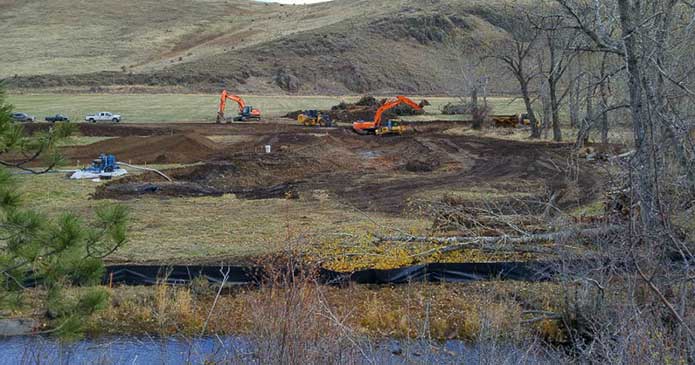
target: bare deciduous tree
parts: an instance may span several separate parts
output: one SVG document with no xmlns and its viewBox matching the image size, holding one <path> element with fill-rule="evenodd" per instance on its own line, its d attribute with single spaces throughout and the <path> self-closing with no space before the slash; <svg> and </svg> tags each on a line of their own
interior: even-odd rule
<svg viewBox="0 0 695 365">
<path fill-rule="evenodd" d="M 521 96 L 522 96 L 531 126 L 532 131 L 531 138 L 541 138 L 541 131 L 534 110 L 530 87 L 531 83 L 536 77 L 538 73 L 537 66 L 533 59 L 534 54 L 541 31 L 534 27 L 530 26 L 526 18 L 510 20 L 505 26 L 505 30 L 509 32 L 509 37 L 494 44 L 488 46 L 487 56 L 499 60 L 511 73 L 515 77 L 519 84 Z M 516 14 L 524 14 L 524 9 L 517 9 Z"/>
<path fill-rule="evenodd" d="M 621 297 L 606 299 L 597 314 L 584 313 L 586 336 L 575 343 L 583 356 L 604 360 L 616 357 L 626 362 L 643 361 L 661 361 L 664 357 L 652 358 L 635 356 L 629 349 L 639 344 L 690 362 L 695 361 L 695 320 L 692 309 L 693 248 L 692 235 L 680 221 L 693 221 L 692 203 L 695 197 L 695 156 L 688 132 L 695 120 L 691 107 L 695 99 L 693 89 L 695 69 L 690 61 L 694 48 L 695 8 L 692 4 L 677 0 L 619 0 L 596 2 L 577 0 L 556 0 L 570 25 L 581 32 L 590 45 L 581 51 L 593 54 L 594 61 L 601 61 L 594 75 L 595 80 L 587 89 L 587 119 L 591 125 L 599 121 L 602 131 L 602 142 L 608 142 L 608 112 L 622 107 L 620 100 L 624 98 L 628 107 L 634 150 L 615 180 L 621 182 L 630 218 L 625 222 L 627 235 L 596 243 L 607 262 L 596 264 L 592 271 L 608 274 L 600 280 L 587 271 L 570 270 L 570 276 L 576 279 L 593 277 L 602 293 L 617 289 Z M 635 314 L 629 318 L 620 318 L 615 315 L 626 310 Z M 624 90 L 611 88 L 613 81 L 625 86 Z"/>
<path fill-rule="evenodd" d="M 547 2 L 541 2 L 538 7 L 540 12 L 533 17 L 529 17 L 529 20 L 540 33 L 541 43 L 539 53 L 541 73 L 547 86 L 547 100 L 549 107 L 553 133 L 553 138 L 556 142 L 562 140 L 560 113 L 562 103 L 571 88 L 560 91 L 560 84 L 577 54 L 574 50 L 578 40 L 576 31 L 567 26 L 564 17 L 553 13 Z"/>
</svg>

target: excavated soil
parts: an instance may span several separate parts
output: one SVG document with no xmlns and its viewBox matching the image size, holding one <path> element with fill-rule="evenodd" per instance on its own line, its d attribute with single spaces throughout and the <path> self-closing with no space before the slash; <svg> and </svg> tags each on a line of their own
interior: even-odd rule
<svg viewBox="0 0 695 365">
<path fill-rule="evenodd" d="M 344 128 L 324 129 L 299 128 L 295 126 L 261 125 L 249 129 L 248 125 L 224 126 L 247 137 L 243 142 L 222 144 L 202 143 L 199 135 L 184 134 L 165 137 L 197 142 L 195 149 L 186 148 L 184 155 L 169 151 L 180 144 L 153 143 L 159 136 L 133 140 L 138 149 L 149 146 L 148 159 L 159 154 L 168 162 L 189 162 L 193 160 L 206 160 L 203 164 L 165 171 L 176 182 L 170 183 L 155 174 L 132 175 L 100 186 L 94 194 L 94 198 L 129 199 L 145 195 L 171 197 L 231 194 L 247 199 L 284 198 L 314 199 L 318 192 L 328 193 L 332 199 L 363 210 L 400 214 L 417 195 L 431 191 L 466 190 L 479 186 L 506 191 L 511 187 L 535 184 L 556 197 L 555 203 L 562 207 L 587 201 L 596 195 L 598 177 L 580 163 L 580 174 L 571 173 L 567 163 L 571 147 L 563 144 L 514 142 L 470 136 L 448 136 L 437 130 L 413 133 L 398 137 L 359 136 Z M 124 149 L 116 152 L 121 160 L 143 156 L 140 152 Z M 221 131 L 217 125 L 204 128 L 207 134 Z M 261 150 L 264 145 L 272 145 L 272 153 L 266 154 Z"/>
<path fill-rule="evenodd" d="M 204 136 L 194 133 L 184 133 L 186 134 L 160 135 L 143 137 L 137 136 L 119 137 L 106 140 L 88 145 L 64 148 L 61 152 L 67 160 L 75 164 L 79 161 L 84 162 L 89 161 L 103 153 L 114 154 L 121 161 L 136 164 L 151 164 L 190 163 L 202 161 L 221 150 L 221 146 Z"/>
</svg>

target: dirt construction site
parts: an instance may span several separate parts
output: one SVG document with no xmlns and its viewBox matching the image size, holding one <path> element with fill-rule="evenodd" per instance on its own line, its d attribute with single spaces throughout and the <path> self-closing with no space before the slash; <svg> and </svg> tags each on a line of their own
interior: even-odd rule
<svg viewBox="0 0 695 365">
<path fill-rule="evenodd" d="M 461 122 L 420 122 L 408 124 L 408 132 L 400 136 L 365 136 L 356 134 L 347 125 L 330 128 L 305 127 L 283 118 L 223 124 L 78 124 L 81 136 L 101 138 L 95 143 L 62 147 L 62 152 L 69 165 L 82 166 L 101 153 L 112 153 L 122 162 L 144 166 L 157 166 L 172 182 L 153 172 L 134 172 L 124 177 L 83 185 L 88 206 L 96 206 L 107 199 L 131 206 L 140 223 L 133 230 L 133 240 L 113 261 L 161 263 L 244 262 L 285 248 L 286 242 L 277 242 L 279 236 L 301 241 L 299 249 L 335 269 L 346 270 L 369 267 L 388 268 L 429 261 L 493 261 L 538 259 L 538 254 L 465 251 L 454 255 L 413 258 L 422 247 L 399 248 L 399 244 L 375 244 L 367 237 L 402 232 L 427 235 L 450 234 L 499 235 L 518 232 L 509 228 L 519 224 L 530 232 L 541 232 L 560 222 L 540 218 L 551 205 L 567 211 L 590 204 L 600 197 L 597 172 L 586 167 L 587 161 L 574 159 L 569 144 L 507 140 L 465 132 L 470 129 Z M 469 213 L 476 217 L 498 216 L 489 222 L 472 224 Z"/>
<path fill-rule="evenodd" d="M 560 145 L 502 142 L 491 139 L 446 135 L 446 130 L 395 137 L 359 136 L 344 128 L 316 129 L 268 124 L 255 125 L 191 126 L 172 126 L 133 128 L 135 134 L 154 132 L 152 136 L 136 135 L 116 138 L 90 145 L 67 149 L 66 154 L 70 159 L 85 161 L 102 152 L 117 154 L 121 160 L 139 164 L 196 164 L 164 171 L 175 181 L 169 182 L 154 173 L 137 175 L 111 182 L 100 187 L 94 195 L 98 198 L 128 199 L 147 194 L 172 197 L 234 194 L 245 199 L 312 197 L 316 192 L 324 191 L 332 198 L 363 210 L 402 214 L 410 199 L 420 193 L 448 190 L 455 191 L 483 184 L 493 189 L 521 189 L 537 183 L 558 191 L 564 188 L 565 172 L 558 165 L 564 147 Z M 589 189 L 595 184 L 590 176 L 584 176 L 579 187 Z M 159 135 L 161 128 L 172 134 Z M 265 146 L 270 146 L 270 153 L 266 153 Z"/>
</svg>

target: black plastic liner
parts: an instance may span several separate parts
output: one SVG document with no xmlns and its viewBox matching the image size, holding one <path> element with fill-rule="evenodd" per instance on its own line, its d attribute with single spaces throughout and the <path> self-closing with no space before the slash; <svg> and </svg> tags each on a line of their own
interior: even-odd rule
<svg viewBox="0 0 695 365">
<path fill-rule="evenodd" d="M 387 270 L 368 269 L 349 273 L 342 273 L 320 268 L 317 278 L 320 283 L 334 285 L 352 282 L 360 284 L 403 284 L 417 282 L 445 282 L 454 283 L 489 280 L 545 281 L 552 277 L 554 271 L 551 263 L 537 262 L 501 262 L 497 263 L 434 263 Z M 227 285 L 238 285 L 261 284 L 265 277 L 263 269 L 256 267 L 222 266 L 218 265 L 198 266 L 115 265 L 108 266 L 104 280 L 106 284 L 127 285 L 153 285 L 159 283 L 174 284 L 187 284 L 197 278 L 202 277 L 213 283 L 221 283 L 224 279 L 224 274 L 228 274 Z"/>
</svg>

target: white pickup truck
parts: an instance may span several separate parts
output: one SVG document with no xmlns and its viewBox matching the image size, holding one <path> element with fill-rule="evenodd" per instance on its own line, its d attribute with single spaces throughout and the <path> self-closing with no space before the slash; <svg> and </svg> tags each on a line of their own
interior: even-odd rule
<svg viewBox="0 0 695 365">
<path fill-rule="evenodd" d="M 88 115 L 85 117 L 85 121 L 95 123 L 98 121 L 110 121 L 114 123 L 116 123 L 120 122 L 122 118 L 121 115 L 115 114 L 113 114 L 109 112 L 100 112 L 92 115 Z"/>
</svg>

